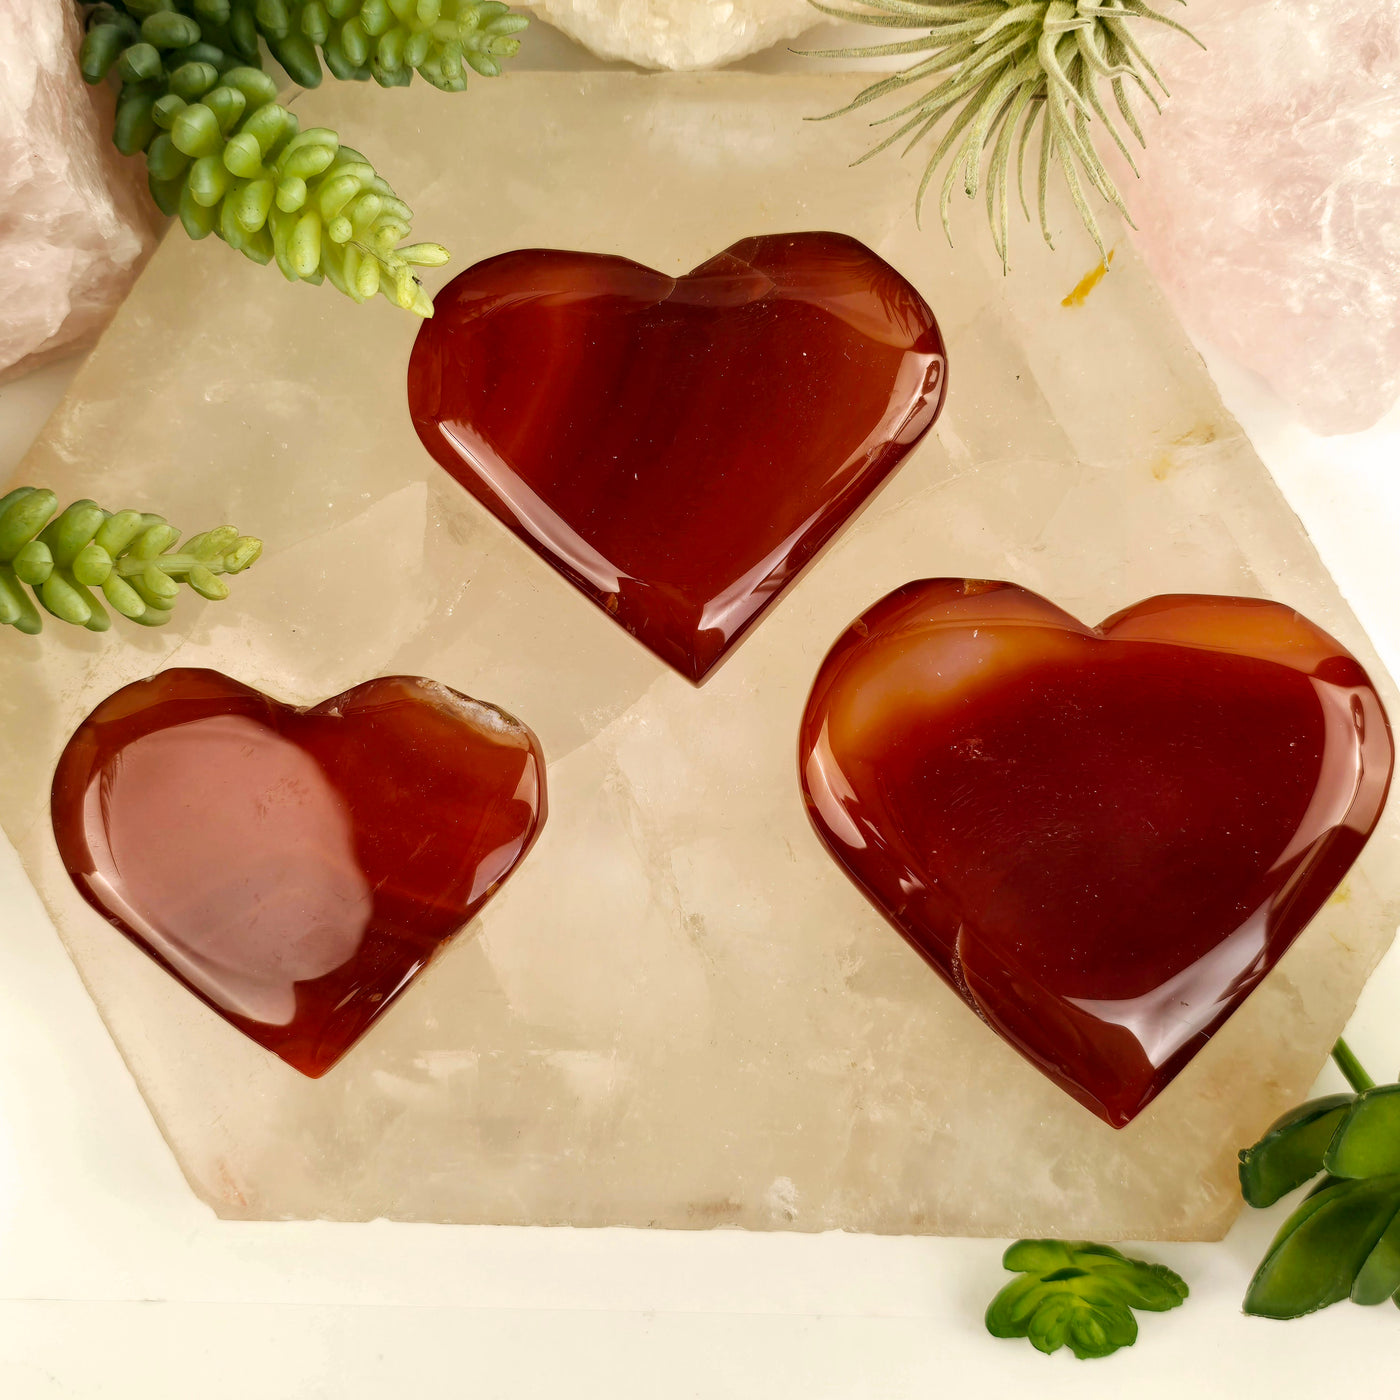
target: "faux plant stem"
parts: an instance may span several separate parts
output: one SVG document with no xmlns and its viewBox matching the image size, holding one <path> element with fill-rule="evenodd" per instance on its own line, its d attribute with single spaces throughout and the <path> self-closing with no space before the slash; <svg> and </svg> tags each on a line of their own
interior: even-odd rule
<svg viewBox="0 0 1400 1400">
<path fill-rule="evenodd" d="M 1375 1087 L 1375 1082 L 1361 1064 L 1343 1037 L 1338 1039 L 1331 1053 L 1333 1060 L 1354 1091 L 1360 1093 Z"/>
<path fill-rule="evenodd" d="M 466 88 L 469 69 L 486 78 L 500 74 L 499 59 L 513 56 L 520 47 L 515 35 L 528 26 L 528 18 L 512 13 L 500 0 L 233 0 L 234 4 L 251 11 L 257 29 L 277 59 L 296 82 L 314 88 L 323 78 L 317 49 L 336 78 L 374 80 L 387 87 L 408 85 L 416 73 L 443 91 L 456 92 Z"/>
<path fill-rule="evenodd" d="M 123 154 L 145 154 L 153 198 L 197 240 L 212 233 L 255 262 L 275 261 L 288 281 L 327 281 L 359 303 L 379 294 L 422 317 L 432 315 L 431 302 L 416 279 L 415 268 L 446 263 L 448 251 L 437 243 L 405 244 L 413 213 L 369 162 L 325 127 L 302 131 L 295 115 L 277 101 L 277 83 L 260 69 L 259 34 L 264 33 L 293 78 L 312 86 L 322 78 L 315 45 L 319 43 L 337 77 L 376 77 L 385 85 L 404 85 L 418 72 L 448 91 L 465 87 L 463 63 L 488 76 L 500 71 L 497 60 L 519 48 L 513 35 L 527 22 L 494 0 L 330 0 L 327 4 L 277 0 L 117 0 L 90 8 L 79 64 L 89 84 L 114 75 L 120 84 L 114 140 Z"/>
<path fill-rule="evenodd" d="M 160 516 L 132 510 L 109 513 L 90 500 L 78 501 L 57 515 L 58 500 L 54 492 L 23 486 L 0 498 L 0 623 L 32 635 L 42 631 L 42 617 L 36 602 L 58 619 L 94 632 L 109 630 L 112 619 L 97 594 L 116 612 L 145 626 L 159 626 L 168 621 L 182 582 L 209 600 L 223 600 L 230 592 L 221 575 L 236 575 L 251 566 L 261 555 L 262 543 L 226 525 L 194 537 L 177 553 L 170 553 L 181 533 Z"/>
</svg>

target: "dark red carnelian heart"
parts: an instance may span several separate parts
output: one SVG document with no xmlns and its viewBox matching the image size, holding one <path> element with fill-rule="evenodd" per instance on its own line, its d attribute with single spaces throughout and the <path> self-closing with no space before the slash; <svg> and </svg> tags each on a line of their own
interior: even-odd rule
<svg viewBox="0 0 1400 1400">
<path fill-rule="evenodd" d="M 174 669 L 118 690 L 85 719 L 60 758 L 53 787 L 52 816 L 59 852 L 79 891 L 101 914 L 228 1021 L 307 1076 L 320 1077 L 362 1035 L 446 941 L 473 917 L 528 852 L 546 818 L 544 760 L 534 734 L 512 717 L 425 679 L 379 678 L 307 710 L 286 706 L 212 670 Z"/>
<path fill-rule="evenodd" d="M 409 368 L 409 402 L 416 429 L 438 462 L 509 528 L 667 663 L 697 683 L 888 475 L 936 419 L 945 391 L 945 351 L 932 312 L 911 285 L 862 243 L 830 232 L 746 238 L 679 280 L 622 258 L 552 250 L 514 251 L 469 268 L 440 292 L 416 342 Z"/>
<path fill-rule="evenodd" d="M 818 835 L 864 893 L 983 1019 L 1078 1100 L 1115 1127 L 1127 1123 L 1182 1069 L 1275 963 L 1343 878 L 1377 821 L 1389 784 L 1394 755 L 1387 717 L 1361 665 L 1326 634 L 1283 605 L 1259 600 L 1196 596 L 1154 597 L 1090 629 L 1038 596 L 1011 584 L 935 579 L 911 583 L 881 599 L 843 634 L 823 663 L 803 716 L 799 756 L 804 795 Z"/>
</svg>

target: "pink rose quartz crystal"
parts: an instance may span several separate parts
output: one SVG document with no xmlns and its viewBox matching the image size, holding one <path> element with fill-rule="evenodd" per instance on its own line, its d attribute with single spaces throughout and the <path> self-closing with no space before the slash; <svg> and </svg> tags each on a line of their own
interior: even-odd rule
<svg viewBox="0 0 1400 1400">
<path fill-rule="evenodd" d="M 1162 116 L 1143 123 L 1149 149 L 1135 153 L 1143 179 L 1113 167 L 1138 228 L 1133 240 L 1191 333 L 1228 351 L 1264 378 L 1319 433 L 1357 432 L 1374 424 L 1400 397 L 1400 0 L 1193 0 L 1186 10 L 1165 6 L 1207 45 L 1205 53 L 1178 36 L 1153 33 L 1148 52 L 1172 91 Z"/>
<path fill-rule="evenodd" d="M 81 26 L 72 0 L 4 0 L 0 5 L 0 380 L 90 342 L 105 325 L 154 246 L 158 216 L 144 192 L 141 162 L 120 157 L 110 142 L 112 96 L 107 89 L 88 89 L 76 64 Z"/>
</svg>

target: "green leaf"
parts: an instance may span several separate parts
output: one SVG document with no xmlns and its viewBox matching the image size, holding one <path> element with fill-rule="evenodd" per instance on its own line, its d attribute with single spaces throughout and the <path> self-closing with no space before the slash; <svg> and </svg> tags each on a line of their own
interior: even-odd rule
<svg viewBox="0 0 1400 1400">
<path fill-rule="evenodd" d="M 1359 1178 L 1400 1174 L 1400 1084 L 1385 1084 L 1357 1094 L 1325 1153 L 1324 1166 L 1334 1177 Z"/>
<path fill-rule="evenodd" d="M 1400 1212 L 1397 1213 L 1358 1273 L 1350 1295 L 1353 1302 L 1368 1306 L 1377 1305 L 1400 1293 Z"/>
<path fill-rule="evenodd" d="M 1355 1098 L 1353 1094 L 1338 1094 L 1310 1101 L 1281 1116 L 1252 1147 L 1242 1150 L 1239 1155 L 1239 1172 L 1242 1192 L 1246 1202 L 1257 1209 L 1269 1206 L 1322 1172 L 1327 1148 Z"/>
<path fill-rule="evenodd" d="M 989 1333 L 1000 1338 L 1027 1338 L 1039 1350 L 1048 1354 L 1066 1345 L 1079 1360 L 1105 1356 L 1136 1341 L 1137 1325 L 1132 1308 L 1162 1312 L 1180 1305 L 1190 1292 L 1182 1279 L 1164 1266 L 1130 1258 L 1106 1245 L 1040 1239 L 1018 1241 L 1005 1252 L 1003 1266 L 1022 1275 L 999 1291 L 988 1308 L 985 1321 Z"/>
<path fill-rule="evenodd" d="M 1400 1210 L 1400 1174 L 1359 1180 L 1337 1180 L 1310 1194 L 1280 1229 L 1251 1283 L 1244 1302 L 1245 1313 L 1280 1319 L 1299 1317 L 1350 1297 L 1369 1261 Z M 1378 1263 L 1376 1276 L 1369 1276 L 1362 1290 L 1370 1294 L 1383 1267 Z"/>
</svg>

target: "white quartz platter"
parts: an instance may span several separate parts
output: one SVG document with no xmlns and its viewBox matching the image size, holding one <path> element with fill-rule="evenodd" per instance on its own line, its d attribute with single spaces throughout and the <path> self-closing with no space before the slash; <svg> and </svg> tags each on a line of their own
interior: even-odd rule
<svg viewBox="0 0 1400 1400">
<path fill-rule="evenodd" d="M 1012 273 L 1004 277 L 976 208 L 958 207 L 954 248 L 911 212 L 916 168 L 890 155 L 851 169 L 870 136 L 861 120 L 809 123 L 855 91 L 851 76 L 521 74 L 450 95 L 333 84 L 296 100 L 304 125 L 328 123 L 380 165 L 416 212 L 415 235 L 451 245 L 456 269 L 516 246 L 554 246 L 620 254 L 677 274 L 752 233 L 831 228 L 864 239 L 912 281 L 935 309 L 948 344 L 950 392 L 941 422 L 884 489 L 699 690 L 675 675 L 510 535 L 429 459 L 406 412 L 405 369 L 417 322 L 382 301 L 359 308 L 327 288 L 294 287 L 218 245 L 169 236 L 22 469 L 27 482 L 161 512 L 194 530 L 226 520 L 268 541 L 267 556 L 216 606 L 185 599 L 168 630 L 0 636 L 0 815 L 193 1188 L 223 1216 L 480 1222 L 1193 1239 L 1220 1236 L 1239 1207 L 1234 1154 L 1306 1092 L 1400 917 L 1396 820 L 1386 819 L 1347 882 L 1274 972 L 1168 1090 L 1125 1130 L 1109 1129 L 1019 1058 L 924 965 L 829 860 L 806 821 L 794 767 L 798 718 L 820 658 L 853 616 L 905 580 L 938 575 L 1014 578 L 1090 621 L 1163 591 L 1266 595 L 1291 603 L 1356 651 L 1393 708 L 1394 691 L 1365 636 L 1119 230 L 1111 272 L 1084 298 L 1069 295 L 1099 259 L 1068 207 L 1054 207 L 1058 252 L 1014 226 Z M 312 703 L 379 674 L 421 674 L 510 710 L 533 728 L 547 753 L 550 817 L 539 844 L 499 894 L 327 1078 L 307 1081 L 215 1016 L 83 903 L 58 863 L 46 807 L 54 761 L 75 725 L 112 690 L 170 665 L 213 667 L 287 702 Z"/>
</svg>

